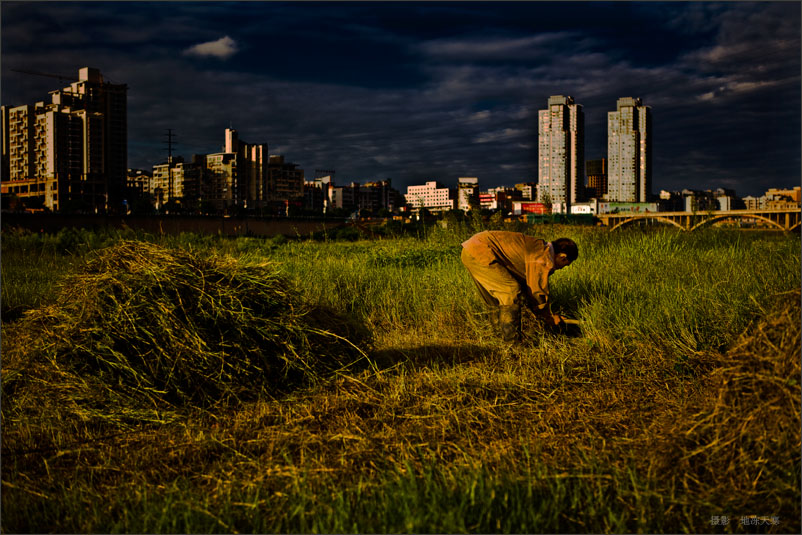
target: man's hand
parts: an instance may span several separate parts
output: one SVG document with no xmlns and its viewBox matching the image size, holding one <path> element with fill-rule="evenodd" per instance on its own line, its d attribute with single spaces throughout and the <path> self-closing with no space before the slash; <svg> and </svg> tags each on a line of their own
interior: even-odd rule
<svg viewBox="0 0 802 535">
<path fill-rule="evenodd" d="M 552 313 L 551 318 L 552 324 L 551 322 L 550 327 L 557 328 L 558 328 L 564 325 L 564 319 L 558 314 L 553 314 Z"/>
<path fill-rule="evenodd" d="M 543 324 L 546 329 L 551 330 L 557 330 L 564 326 L 564 319 L 558 314 L 547 313 L 540 316 Z"/>
</svg>

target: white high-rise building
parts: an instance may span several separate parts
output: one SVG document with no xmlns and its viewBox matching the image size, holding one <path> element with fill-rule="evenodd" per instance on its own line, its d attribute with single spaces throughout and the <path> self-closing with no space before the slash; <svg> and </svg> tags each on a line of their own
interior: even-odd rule
<svg viewBox="0 0 802 535">
<path fill-rule="evenodd" d="M 98 211 L 121 210 L 127 174 L 127 85 L 105 82 L 98 69 L 84 67 L 79 70 L 77 81 L 62 89 L 50 91 L 51 101 L 13 107 L 2 106 L 2 181 L 0 188 L 3 194 L 12 194 L 38 202 L 43 206 L 54 211 L 65 210 Z"/>
<path fill-rule="evenodd" d="M 575 103 L 573 97 L 559 95 L 548 98 L 548 109 L 538 111 L 538 202 L 551 202 L 554 211 L 569 212 L 571 203 L 581 200 L 584 193 L 584 114 L 581 105 Z"/>
<path fill-rule="evenodd" d="M 608 112 L 608 185 L 605 200 L 620 202 L 647 202 L 651 195 L 652 181 L 652 146 L 651 137 L 652 129 L 651 108 L 643 105 L 641 99 L 627 97 L 618 99 L 616 112 Z"/>
</svg>

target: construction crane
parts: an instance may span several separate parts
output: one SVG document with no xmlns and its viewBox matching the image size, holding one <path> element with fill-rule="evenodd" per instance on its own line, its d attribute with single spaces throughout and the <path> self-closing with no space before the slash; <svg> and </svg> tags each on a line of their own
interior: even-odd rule
<svg viewBox="0 0 802 535">
<path fill-rule="evenodd" d="M 56 78 L 62 81 L 71 82 L 79 80 L 74 76 L 65 76 L 57 74 L 45 73 L 37 71 L 28 70 L 20 69 L 10 69 L 11 71 L 26 74 L 42 76 Z"/>
</svg>

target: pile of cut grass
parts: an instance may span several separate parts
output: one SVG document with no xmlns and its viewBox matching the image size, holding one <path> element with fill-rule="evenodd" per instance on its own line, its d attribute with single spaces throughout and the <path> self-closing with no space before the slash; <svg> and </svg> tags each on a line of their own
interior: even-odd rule
<svg viewBox="0 0 802 535">
<path fill-rule="evenodd" d="M 249 265 L 230 257 L 198 254 L 137 241 L 124 241 L 91 255 L 82 270 L 61 282 L 56 303 L 30 311 L 3 331 L 3 392 L 16 406 L 41 407 L 41 402 L 80 407 L 83 419 L 90 417 L 148 419 L 156 411 L 185 406 L 202 408 L 279 393 L 367 362 L 365 350 L 370 344 L 370 334 L 357 323 L 335 311 L 307 303 L 272 263 Z"/>
<path fill-rule="evenodd" d="M 761 319 L 752 323 L 726 353 L 709 353 L 694 360 L 702 379 L 698 387 L 705 394 L 689 401 L 680 417 L 657 426 L 655 430 L 664 436 L 662 440 L 648 446 L 648 450 L 658 461 L 657 471 L 682 474 L 682 487 L 701 497 L 727 496 L 731 511 L 749 517 L 771 514 L 795 525 L 794 532 L 799 529 L 801 424 L 800 403 L 800 358 L 802 334 L 800 326 L 800 303 L 802 295 L 798 289 L 780 295 Z"/>
</svg>

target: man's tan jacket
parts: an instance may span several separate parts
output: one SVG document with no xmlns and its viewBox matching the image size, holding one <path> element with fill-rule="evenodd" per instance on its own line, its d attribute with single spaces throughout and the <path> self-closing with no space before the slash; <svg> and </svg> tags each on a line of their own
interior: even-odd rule
<svg viewBox="0 0 802 535">
<path fill-rule="evenodd" d="M 547 241 L 515 232 L 503 231 L 484 231 L 473 236 L 461 244 L 470 257 L 465 264 L 475 281 L 497 299 L 500 304 L 507 304 L 518 295 L 506 295 L 523 293 L 534 313 L 542 315 L 549 315 L 548 301 L 549 297 L 548 278 L 554 267 L 553 253 Z M 517 281 L 518 290 L 516 291 L 511 279 Z"/>
</svg>

